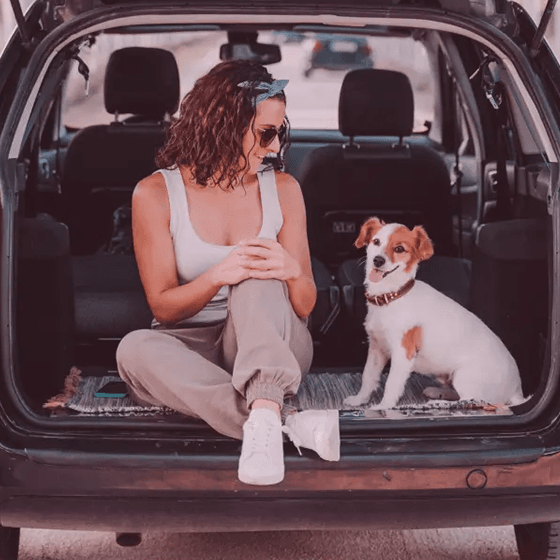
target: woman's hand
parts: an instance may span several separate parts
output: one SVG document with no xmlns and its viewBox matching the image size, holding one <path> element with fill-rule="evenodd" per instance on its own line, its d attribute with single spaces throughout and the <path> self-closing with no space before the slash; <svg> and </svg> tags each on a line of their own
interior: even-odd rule
<svg viewBox="0 0 560 560">
<path fill-rule="evenodd" d="M 243 253 L 239 248 L 235 248 L 230 252 L 228 256 L 219 263 L 208 270 L 212 283 L 219 287 L 226 285 L 235 285 L 246 279 L 250 278 L 250 270 L 246 263 L 246 258 Z"/>
<path fill-rule="evenodd" d="M 301 276 L 301 268 L 298 262 L 285 250 L 281 244 L 274 240 L 259 238 L 246 239 L 239 244 L 239 253 L 241 257 L 242 266 L 248 270 L 250 278 L 263 279 L 277 279 L 285 281 L 297 279 Z"/>
</svg>

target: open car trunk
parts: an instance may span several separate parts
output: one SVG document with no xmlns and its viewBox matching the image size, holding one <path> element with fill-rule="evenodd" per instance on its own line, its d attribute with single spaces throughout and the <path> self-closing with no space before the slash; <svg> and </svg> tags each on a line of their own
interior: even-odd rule
<svg viewBox="0 0 560 560">
<path fill-rule="evenodd" d="M 18 307 L 21 322 L 19 340 L 28 340 L 33 349 L 23 344 L 20 356 L 22 390 L 38 412 L 56 417 L 156 417 L 173 423 L 194 422 L 169 409 L 136 405 L 130 397 L 95 397 L 95 393 L 108 382 L 118 381 L 115 354 L 118 343 L 108 332 L 105 340 L 77 341 L 68 319 L 75 311 L 75 303 L 72 299 L 72 278 L 76 279 L 77 273 L 72 274 L 72 258 L 60 251 L 58 243 L 68 243 L 66 227 L 48 217 L 23 220 L 21 233 L 29 253 L 20 252 L 18 290 L 28 294 Z M 459 261 L 469 284 L 469 308 L 487 323 L 509 347 L 519 366 L 525 395 L 535 395 L 546 378 L 543 374 L 546 351 L 546 331 L 548 324 L 548 301 L 547 216 L 542 219 L 522 218 L 489 224 L 479 231 L 472 258 Z M 312 370 L 304 379 L 297 395 L 286 402 L 301 410 L 335 408 L 343 411 L 341 416 L 356 420 L 362 418 L 392 419 L 446 417 L 490 417 L 515 415 L 514 411 L 502 403 L 467 401 L 432 402 L 423 395 L 424 388 L 442 386 L 438 378 L 417 374 L 412 374 L 397 408 L 390 411 L 368 411 L 368 405 L 356 407 L 344 406 L 344 398 L 358 392 L 367 350 L 366 337 L 352 313 L 365 315 L 360 267 L 347 267 L 347 276 L 355 275 L 357 282 L 348 281 L 340 310 L 325 334 L 315 329 L 315 356 Z M 319 305 L 331 305 L 332 290 L 319 285 Z M 373 395 L 369 405 L 380 401 L 388 370 L 386 366 L 380 390 Z M 437 274 L 445 274 L 445 260 L 435 257 Z M 36 371 L 47 371 L 49 366 L 57 375 L 37 376 Z M 115 263 L 130 261 L 116 257 Z M 37 288 L 37 278 L 42 278 L 41 287 Z M 109 297 L 100 291 L 98 297 Z M 95 300 L 89 309 L 95 311 Z"/>
<path fill-rule="evenodd" d="M 491 433 L 515 429 L 535 419 L 554 385 L 552 316 L 557 250 L 556 147 L 543 123 L 548 110 L 543 92 L 535 92 L 516 65 L 505 66 L 500 57 L 515 60 L 517 47 L 508 35 L 510 28 L 490 29 L 484 23 L 476 40 L 471 28 L 443 12 L 411 29 L 410 18 L 401 23 L 394 12 L 387 27 L 380 16 L 360 29 L 323 26 L 301 18 L 300 26 L 280 25 L 281 12 L 260 26 L 242 25 L 269 37 L 282 32 L 301 33 L 303 42 L 314 40 L 317 32 L 348 33 L 375 41 L 412 42 L 425 50 L 430 86 L 420 84 L 424 77 L 411 76 L 419 85 L 414 94 L 431 104 L 430 122 L 405 140 L 411 148 L 403 161 L 393 153 L 398 137 L 366 135 L 357 139 L 361 150 L 371 150 L 385 165 L 379 173 L 366 169 L 362 157 L 349 158 L 354 171 L 350 183 L 333 187 L 323 164 L 348 150 L 349 138 L 334 130 L 292 126 L 291 146 L 286 156 L 286 170 L 299 180 L 306 203 L 313 270 L 318 289 L 318 302 L 309 322 L 315 345 L 313 368 L 290 403 L 300 410 L 332 408 L 340 409 L 342 435 L 376 435 L 380 429 L 419 434 L 423 428 L 467 434 L 476 429 Z M 135 329 L 150 327 L 151 314 L 145 300 L 130 240 L 130 197 L 136 181 L 155 170 L 153 160 L 123 156 L 109 164 L 110 153 L 133 127 L 137 136 L 164 134 L 162 123 L 128 121 L 130 126 L 107 123 L 64 127 L 65 115 L 80 106 L 83 113 L 90 111 L 96 97 L 82 98 L 70 81 L 82 80 L 84 60 L 94 69 L 93 46 L 87 26 L 78 20 L 69 24 L 75 39 L 58 38 L 57 54 L 45 66 L 39 96 L 30 102 L 31 122 L 18 125 L 24 131 L 17 155 L 12 144 L 12 159 L 27 160 L 26 173 L 19 173 L 19 203 L 6 227 L 13 227 L 14 303 L 7 329 L 13 342 L 13 368 L 5 383 L 9 390 L 2 398 L 33 431 L 97 430 L 97 435 L 116 428 L 136 434 L 179 432 L 210 439 L 221 437 L 201 421 L 160 407 L 143 407 L 125 397 L 97 397 L 93 394 L 108 382 L 118 380 L 115 353 L 122 336 Z M 513 409 L 501 403 L 466 401 L 430 402 L 423 389 L 440 385 L 437 378 L 413 373 L 398 407 L 385 412 L 344 405 L 344 398 L 358 392 L 368 348 L 363 323 L 367 309 L 363 293 L 363 254 L 352 246 L 363 220 L 374 215 L 411 226 L 423 224 L 429 235 L 437 237 L 435 256 L 421 265 L 417 276 L 476 314 L 502 339 L 519 366 L 526 403 Z M 181 35 L 192 36 L 192 44 L 170 39 L 166 47 L 180 58 L 186 49 L 194 56 L 214 50 L 235 26 L 210 13 L 207 23 L 223 27 L 219 31 L 203 32 L 186 18 Z M 134 29 L 134 17 L 119 25 L 104 11 L 96 22 L 107 38 L 150 36 L 144 7 L 138 11 L 138 30 Z M 388 186 L 413 157 L 437 159 L 437 171 L 408 171 L 408 187 L 379 194 L 374 182 L 381 177 Z M 505 119 L 500 127 L 489 99 L 500 87 L 504 87 Z M 280 44 L 295 67 L 303 69 L 307 50 L 293 48 L 287 41 Z M 322 73 L 314 87 L 313 75 L 305 77 L 294 96 L 303 96 L 331 78 Z M 164 19 L 152 14 L 153 37 L 174 36 Z M 49 55 L 37 50 L 27 77 L 31 81 Z M 73 155 L 88 128 L 98 135 Z M 110 178 L 133 165 L 137 177 Z M 373 8 L 359 13 L 370 18 L 380 14 Z M 368 404 L 380 401 L 383 385 Z M 270 66 L 275 78 L 282 78 L 278 69 Z M 101 88 L 102 80 L 89 86 Z"/>
</svg>

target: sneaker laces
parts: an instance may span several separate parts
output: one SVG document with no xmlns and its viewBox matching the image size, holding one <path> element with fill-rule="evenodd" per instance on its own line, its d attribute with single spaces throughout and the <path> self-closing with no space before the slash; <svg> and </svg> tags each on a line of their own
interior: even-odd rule
<svg viewBox="0 0 560 560">
<path fill-rule="evenodd" d="M 291 430 L 288 426 L 284 425 L 283 427 L 282 425 L 282 432 L 288 435 L 288 436 L 296 448 L 300 456 L 303 456 L 302 452 L 300 448 L 303 444 L 303 441 L 299 438 L 295 432 L 295 431 Z"/>
<path fill-rule="evenodd" d="M 271 433 L 274 427 L 272 423 L 267 419 L 260 419 L 258 420 L 252 419 L 247 422 L 247 431 L 246 436 L 244 433 L 244 442 L 248 437 L 250 440 L 251 446 L 249 450 L 249 454 L 268 454 L 268 450 Z"/>
</svg>

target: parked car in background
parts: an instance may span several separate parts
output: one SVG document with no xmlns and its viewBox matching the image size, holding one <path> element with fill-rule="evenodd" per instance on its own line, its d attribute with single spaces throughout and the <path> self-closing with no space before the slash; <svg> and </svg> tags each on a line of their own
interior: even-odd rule
<svg viewBox="0 0 560 560">
<path fill-rule="evenodd" d="M 308 63 L 304 71 L 304 76 L 309 77 L 313 71 L 320 69 L 342 71 L 347 71 L 362 68 L 371 68 L 374 66 L 373 53 L 369 45 L 366 37 L 352 35 L 320 33 L 316 35 L 314 43 L 311 50 Z"/>
<path fill-rule="evenodd" d="M 415 528 L 514 524 L 521 560 L 559 559 L 560 496 L 560 69 L 543 36 L 554 2 L 550 1 L 538 26 L 516 2 L 468 0 L 301 0 L 234 2 L 230 0 L 37 0 L 24 17 L 17 0 L 12 1 L 19 27 L 0 58 L 0 560 L 16 560 L 20 527 L 115 531 L 122 542 L 138 542 L 132 535 L 152 530 L 201 532 L 262 530 Z M 216 433 L 200 420 L 118 398 L 94 397 L 101 385 L 117 380 L 115 349 L 127 332 L 150 327 L 152 318 L 138 274 L 130 236 L 130 202 L 136 183 L 155 170 L 154 156 L 163 143 L 181 96 L 216 63 L 233 55 L 267 63 L 275 79 L 290 79 L 286 89 L 290 147 L 278 156 L 302 187 L 318 300 L 309 322 L 315 349 L 312 368 L 293 404 L 299 408 L 340 408 L 341 461 L 329 463 L 285 445 L 286 478 L 278 486 L 252 488 L 236 478 L 241 443 Z M 434 244 L 435 256 L 419 264 L 418 277 L 477 314 L 502 340 L 517 362 L 527 403 L 517 406 L 480 402 L 432 403 L 423 398 L 427 378 L 414 373 L 398 406 L 385 412 L 343 405 L 344 398 L 358 390 L 366 357 L 363 253 L 353 246 L 364 219 L 373 216 L 411 226 L 423 225 Z M 272 42 L 270 35 L 279 30 L 305 36 L 302 42 Z"/>
</svg>

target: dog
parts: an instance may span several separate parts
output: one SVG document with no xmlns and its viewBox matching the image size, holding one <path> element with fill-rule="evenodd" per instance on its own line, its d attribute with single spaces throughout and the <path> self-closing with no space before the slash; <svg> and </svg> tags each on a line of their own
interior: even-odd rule
<svg viewBox="0 0 560 560">
<path fill-rule="evenodd" d="M 412 229 L 397 223 L 386 224 L 374 216 L 365 222 L 355 242 L 357 248 L 367 247 L 365 284 L 368 309 L 364 325 L 368 337 L 369 347 L 360 390 L 357 395 L 345 398 L 344 404 L 357 407 L 368 402 L 372 393 L 378 389 L 382 372 L 389 359 L 391 364 L 381 402 L 369 409 L 380 410 L 394 408 L 403 394 L 407 380 L 413 371 L 437 377 L 452 386 L 447 387 L 450 400 L 478 400 L 497 405 L 516 405 L 524 401 L 517 364 L 501 340 L 479 318 L 456 302 L 427 284 L 415 279 L 419 262 L 430 258 L 433 254 L 433 245 L 423 227 L 417 226 Z M 439 397 L 446 393 L 445 386 Z M 424 394 L 431 396 L 427 389 Z"/>
</svg>

